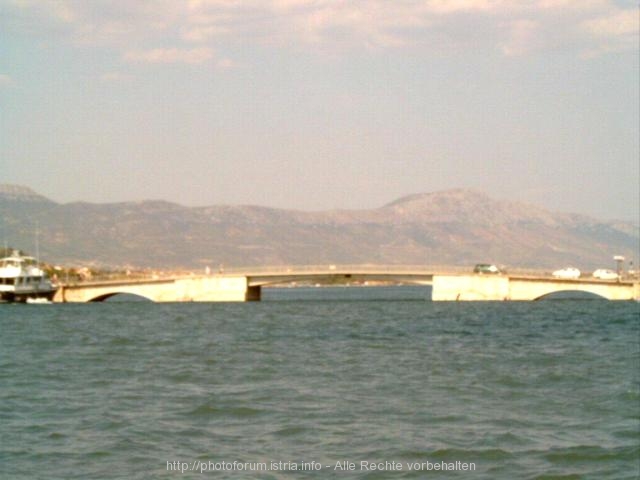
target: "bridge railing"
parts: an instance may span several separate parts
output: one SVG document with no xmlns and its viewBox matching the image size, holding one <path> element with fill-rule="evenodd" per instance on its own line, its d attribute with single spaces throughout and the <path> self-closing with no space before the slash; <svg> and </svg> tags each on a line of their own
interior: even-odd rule
<svg viewBox="0 0 640 480">
<path fill-rule="evenodd" d="M 386 265 L 364 264 L 318 264 L 314 265 L 290 265 L 247 267 L 236 267 L 226 268 L 220 273 L 257 275 L 264 274 L 286 274 L 290 273 L 294 274 L 317 273 L 366 273 L 376 274 L 395 273 L 429 273 L 446 271 L 454 273 L 462 273 L 469 270 L 467 267 L 418 265 Z"/>
<path fill-rule="evenodd" d="M 330 274 L 370 274 L 374 275 L 397 274 L 453 274 L 471 274 L 474 268 L 467 265 L 462 266 L 450 265 L 413 265 L 395 264 L 387 265 L 365 264 L 335 264 L 298 265 L 244 266 L 226 266 L 211 270 L 167 271 L 154 271 L 132 272 L 128 275 L 117 274 L 95 275 L 86 281 L 90 282 L 119 281 L 123 280 L 134 281 L 142 281 L 222 275 L 235 275 L 258 276 L 279 275 Z M 523 268 L 510 268 L 504 273 L 510 275 L 539 277 L 551 277 L 550 270 Z M 68 284 L 84 283 L 78 280 L 74 280 Z"/>
<path fill-rule="evenodd" d="M 365 264 L 318 264 L 316 265 L 289 265 L 246 267 L 226 267 L 216 273 L 247 275 L 272 274 L 285 274 L 290 273 L 294 274 L 315 273 L 346 273 L 395 274 L 399 273 L 416 274 L 468 274 L 473 273 L 473 266 L 447 265 L 415 265 L 395 264 L 387 265 Z M 509 275 L 536 276 L 551 276 L 551 270 L 527 268 L 509 268 L 502 274 Z"/>
</svg>

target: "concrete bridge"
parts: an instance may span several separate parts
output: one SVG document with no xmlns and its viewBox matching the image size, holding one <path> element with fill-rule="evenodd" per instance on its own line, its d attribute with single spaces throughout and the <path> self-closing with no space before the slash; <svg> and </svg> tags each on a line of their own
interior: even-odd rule
<svg viewBox="0 0 640 480">
<path fill-rule="evenodd" d="M 618 281 L 591 279 L 558 279 L 546 276 L 482 275 L 468 275 L 434 275 L 432 298 L 435 301 L 459 301 L 502 300 L 525 301 L 537 300 L 558 292 L 586 292 L 610 300 L 640 300 L 640 283 L 632 281 Z"/>
<path fill-rule="evenodd" d="M 587 278 L 572 280 L 556 279 L 544 274 L 515 274 L 485 275 L 469 273 L 467 268 L 404 266 L 330 266 L 320 267 L 290 267 L 237 270 L 210 275 L 197 276 L 193 275 L 161 278 L 112 280 L 73 283 L 62 285 L 54 298 L 55 302 L 84 302 L 101 301 L 118 294 L 134 294 L 156 302 L 177 302 L 192 301 L 215 302 L 236 302 L 260 300 L 262 286 L 295 282 L 329 283 L 334 282 L 387 282 L 423 285 L 432 285 L 432 300 L 437 301 L 487 301 L 506 300 L 523 301 L 536 300 L 556 292 L 571 291 L 587 292 L 611 300 L 640 300 L 640 284 L 637 279 L 632 281 L 610 281 Z"/>
</svg>

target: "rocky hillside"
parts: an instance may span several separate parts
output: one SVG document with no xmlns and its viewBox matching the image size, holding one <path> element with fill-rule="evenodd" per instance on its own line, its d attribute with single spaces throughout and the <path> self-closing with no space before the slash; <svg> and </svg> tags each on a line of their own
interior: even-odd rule
<svg viewBox="0 0 640 480">
<path fill-rule="evenodd" d="M 0 235 L 9 245 L 33 252 L 37 228 L 41 257 L 48 262 L 72 265 L 123 266 L 161 268 L 202 268 L 206 267 L 302 264 L 346 264 L 367 263 L 392 264 L 472 265 L 479 262 L 493 262 L 514 267 L 554 268 L 571 265 L 584 269 L 613 266 L 613 254 L 621 254 L 637 262 L 640 248 L 638 226 L 622 222 L 607 222 L 579 215 L 552 212 L 535 206 L 496 200 L 482 193 L 466 190 L 453 190 L 407 196 L 377 209 L 309 212 L 249 206 L 186 207 L 163 201 L 153 201 L 99 204 L 81 202 L 61 204 L 52 201 L 25 187 L 0 185 Z"/>
</svg>

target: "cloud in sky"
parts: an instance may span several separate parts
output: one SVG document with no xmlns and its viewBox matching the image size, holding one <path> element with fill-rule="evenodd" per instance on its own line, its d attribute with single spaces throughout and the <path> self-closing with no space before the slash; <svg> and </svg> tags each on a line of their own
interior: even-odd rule
<svg viewBox="0 0 640 480">
<path fill-rule="evenodd" d="M 6 119 L 0 158 L 12 160 L 3 171 L 15 183 L 27 183 L 44 193 L 65 192 L 67 200 L 82 198 L 94 201 L 167 197 L 192 204 L 239 202 L 303 208 L 370 207 L 395 196 L 449 186 L 471 186 L 520 197 L 526 190 L 539 197 L 522 199 L 559 208 L 622 217 L 637 214 L 638 130 L 637 90 L 638 8 L 634 0 L 199 0 L 0 0 L 0 92 Z M 50 172 L 102 170 L 99 188 L 91 188 L 72 176 L 48 176 L 36 184 L 32 172 L 40 169 L 45 158 Z M 607 201 L 592 192 L 613 192 Z"/>
<path fill-rule="evenodd" d="M 9 86 L 13 83 L 12 79 L 9 75 L 5 74 L 0 74 L 0 88 L 2 87 Z"/>
<path fill-rule="evenodd" d="M 581 27 L 593 37 L 599 40 L 596 47 L 585 54 L 598 54 L 599 52 L 614 51 L 637 48 L 638 44 L 639 28 L 638 29 L 639 17 L 639 11 L 635 9 L 628 9 L 608 12 L 598 17 L 588 19 L 582 22 Z"/>
<path fill-rule="evenodd" d="M 159 48 L 142 51 L 129 51 L 124 54 L 125 60 L 132 62 L 155 63 L 175 63 L 198 64 L 205 63 L 213 58 L 213 52 L 211 48 L 203 47 L 198 48 L 185 49 L 171 48 Z"/>
<path fill-rule="evenodd" d="M 210 61 L 219 62 L 213 52 L 220 51 L 220 45 L 253 44 L 331 52 L 355 49 L 421 48 L 425 50 L 477 48 L 500 52 L 507 56 L 520 55 L 546 48 L 557 48 L 563 44 L 578 49 L 579 54 L 634 48 L 639 31 L 637 6 L 625 6 L 610 0 L 537 0 L 519 1 L 497 0 L 407 0 L 395 2 L 384 0 L 364 0 L 353 2 L 338 0 L 164 0 L 157 1 L 55 0 L 5 0 L 4 10 L 21 19 L 20 26 L 36 23 L 52 24 L 76 43 L 106 45 L 118 49 L 125 60 L 130 62 L 203 64 Z M 467 28 L 473 24 L 480 28 Z"/>
<path fill-rule="evenodd" d="M 134 77 L 129 74 L 116 71 L 112 71 L 104 73 L 100 76 L 100 81 L 107 83 L 121 83 L 131 81 Z"/>
</svg>

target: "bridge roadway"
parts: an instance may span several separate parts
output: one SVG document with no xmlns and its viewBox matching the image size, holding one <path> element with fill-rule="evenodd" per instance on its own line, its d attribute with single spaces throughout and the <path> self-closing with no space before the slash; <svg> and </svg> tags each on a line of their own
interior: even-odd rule
<svg viewBox="0 0 640 480">
<path fill-rule="evenodd" d="M 309 282 L 314 283 L 351 282 L 388 282 L 421 285 L 432 285 L 432 297 L 433 301 L 535 300 L 555 292 L 570 291 L 587 292 L 611 300 L 640 300 L 640 284 L 637 280 L 610 281 L 587 278 L 572 280 L 556 279 L 541 271 L 521 270 L 499 275 L 482 275 L 470 273 L 468 267 L 415 266 L 335 265 L 319 266 L 270 267 L 235 269 L 208 275 L 180 275 L 134 279 L 130 278 L 62 284 L 53 300 L 57 302 L 79 302 L 102 301 L 116 294 L 133 294 L 158 302 L 204 301 L 209 302 L 251 301 L 260 300 L 262 287 L 267 285 Z"/>
</svg>

